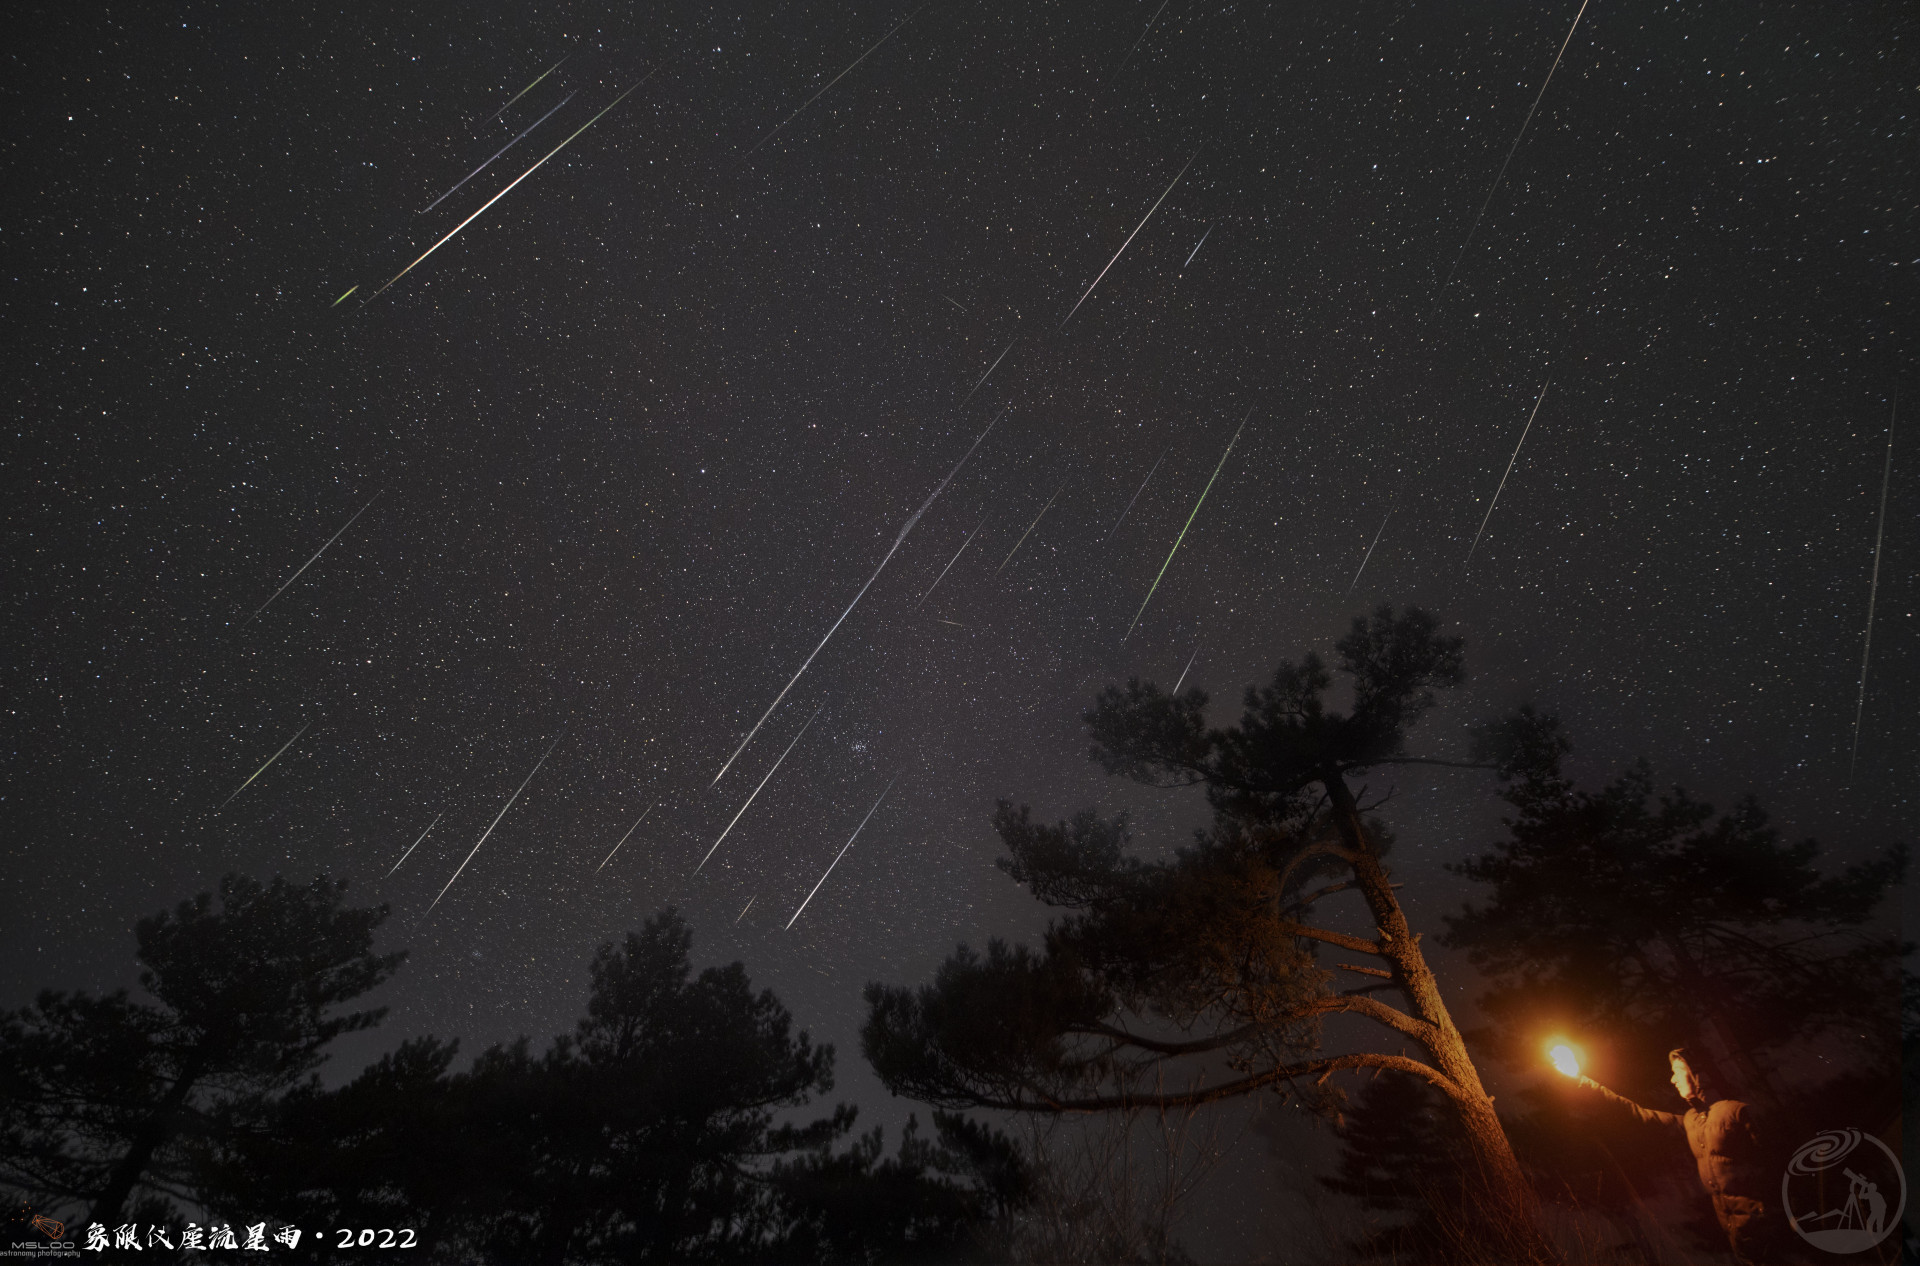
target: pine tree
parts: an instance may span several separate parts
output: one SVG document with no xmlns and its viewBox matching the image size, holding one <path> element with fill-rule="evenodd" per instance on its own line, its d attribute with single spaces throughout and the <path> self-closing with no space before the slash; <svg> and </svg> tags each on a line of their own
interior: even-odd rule
<svg viewBox="0 0 1920 1266">
<path fill-rule="evenodd" d="M 1108 771 L 1157 787 L 1203 786 L 1215 811 L 1213 827 L 1166 862 L 1148 862 L 1128 853 L 1128 821 L 1088 812 L 1050 827 L 1003 801 L 993 820 L 1011 855 L 1000 864 L 1042 900 L 1072 913 L 1051 922 L 1042 951 L 990 941 L 984 956 L 961 946 L 926 987 L 869 986 L 863 1049 L 889 1088 L 934 1104 L 1056 1113 L 1185 1106 L 1258 1091 L 1291 1094 L 1345 1069 L 1393 1069 L 1422 1080 L 1446 1096 L 1466 1139 L 1480 1212 L 1515 1233 L 1520 1252 L 1545 1252 L 1530 1224 L 1531 1193 L 1387 873 L 1383 833 L 1366 819 L 1350 779 L 1370 768 L 1435 761 L 1406 754 L 1405 735 L 1463 673 L 1461 645 L 1424 612 L 1381 610 L 1337 643 L 1338 666 L 1353 688 L 1350 712 L 1328 708 L 1333 675 L 1316 655 L 1279 667 L 1270 686 L 1249 690 L 1238 726 L 1208 730 L 1205 694 L 1196 689 L 1174 698 L 1139 680 L 1105 690 L 1087 716 L 1095 757 Z M 1393 1048 L 1416 1047 L 1425 1058 L 1370 1049 L 1332 1056 L 1319 1052 L 1321 1022 L 1339 1014 L 1370 1018 Z M 1359 894 L 1376 931 L 1354 936 L 1303 922 L 1317 903 L 1342 892 Z M 1329 947 L 1343 952 L 1335 967 L 1363 981 L 1343 988 L 1315 955 Z M 1235 1075 L 1195 1086 L 1202 1069 L 1225 1062 Z M 1403 996 L 1404 1009 L 1374 996 L 1389 989 Z"/>
</svg>

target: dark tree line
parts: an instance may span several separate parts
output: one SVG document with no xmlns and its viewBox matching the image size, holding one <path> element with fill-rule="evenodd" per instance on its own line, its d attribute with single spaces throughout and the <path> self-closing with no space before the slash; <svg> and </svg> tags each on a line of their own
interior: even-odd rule
<svg viewBox="0 0 1920 1266">
<path fill-rule="evenodd" d="M 276 1253 L 318 1260 L 338 1253 L 324 1232 L 336 1227 L 410 1227 L 425 1259 L 525 1264 L 669 1261 L 940 1261 L 966 1256 L 981 1228 L 1023 1199 L 1029 1175 L 1005 1137 L 956 1115 L 935 1113 L 932 1139 L 911 1122 L 890 1156 L 877 1129 L 856 1137 L 853 1108 L 803 1112 L 833 1088 L 833 1049 L 814 1045 L 771 991 L 754 992 L 740 963 L 692 972 L 690 929 L 671 909 L 594 957 L 586 1016 L 538 1054 L 526 1040 L 489 1050 L 457 1069 L 457 1043 L 424 1038 L 402 1044 L 345 1085 L 329 1089 L 313 1075 L 331 1038 L 378 1023 L 381 1012 L 340 1009 L 394 972 L 402 956 L 375 956 L 371 936 L 387 912 L 346 907 L 343 884 L 265 885 L 230 876 L 220 890 L 138 924 L 142 983 L 155 1000 L 49 992 L 0 1020 L 0 1180 L 22 1205 L 79 1226 L 91 1222 L 179 1225 L 212 1217 L 302 1226 L 302 1243 Z"/>
<path fill-rule="evenodd" d="M 1912 987 L 1899 970 L 1911 947 L 1873 921 L 1906 868 L 1900 848 L 1845 867 L 1824 866 L 1814 841 L 1784 841 L 1754 800 L 1721 814 L 1637 764 L 1594 791 L 1565 775 L 1569 744 L 1555 722 L 1528 709 L 1484 730 L 1469 761 L 1411 754 L 1409 734 L 1464 672 L 1463 647 L 1424 612 L 1380 610 L 1338 641 L 1333 668 L 1310 654 L 1247 693 L 1236 725 L 1210 729 L 1202 691 L 1171 696 L 1139 680 L 1103 692 L 1086 715 L 1094 758 L 1110 772 L 1153 787 L 1202 787 L 1213 818 L 1186 846 L 1146 858 L 1133 850 L 1128 818 L 1087 811 L 1051 824 L 1006 801 L 993 814 L 1008 874 L 1057 911 L 1040 946 L 960 947 L 925 985 L 869 984 L 862 1050 L 890 1089 L 934 1106 L 930 1137 L 912 1122 L 890 1154 L 878 1130 L 857 1135 L 854 1108 L 826 1107 L 834 1061 L 739 964 L 693 971 L 689 927 L 670 909 L 593 958 L 585 1017 L 541 1050 L 525 1039 L 462 1061 L 456 1041 L 410 1040 L 337 1088 L 315 1076 L 333 1038 L 378 1024 L 383 1012 L 352 1005 L 401 966 L 371 947 L 386 910 L 347 907 L 342 884 L 237 879 L 136 927 L 145 996 L 51 992 L 0 1019 L 0 1185 L 18 1204 L 68 1221 L 181 1223 L 188 1212 L 305 1227 L 412 1227 L 427 1260 L 515 1263 L 978 1260 L 995 1246 L 1076 1240 L 1021 1210 L 1083 1202 L 1073 1178 L 958 1112 L 982 1108 L 1050 1118 L 1178 1112 L 1239 1095 L 1275 1095 L 1333 1121 L 1344 1150 L 1326 1185 L 1376 1220 L 1348 1249 L 1356 1259 L 1546 1261 L 1554 1254 L 1533 1217 L 1542 1198 L 1615 1215 L 1630 1254 L 1657 1261 L 1632 1215 L 1663 1183 L 1694 1197 L 1701 1248 L 1716 1237 L 1683 1146 L 1589 1114 L 1569 1081 L 1540 1074 L 1549 1032 L 1576 1034 L 1598 1059 L 1594 1072 L 1645 1103 L 1666 1104 L 1664 1050 L 1685 1044 L 1723 1091 L 1764 1104 L 1793 1130 L 1880 1125 L 1899 1109 L 1902 992 L 1912 1055 Z M 1399 899 L 1366 774 L 1406 763 L 1495 772 L 1509 812 L 1501 839 L 1450 868 L 1487 894 L 1446 920 L 1444 938 L 1481 972 L 1483 1027 L 1462 1033 Z M 1141 1241 L 1129 1213 L 1107 1228 L 1141 1261 L 1178 1255 L 1164 1231 Z M 1530 1075 L 1496 1107 L 1479 1070 L 1490 1059 Z M 1795 1071 L 1789 1053 L 1816 1039 L 1835 1059 L 1831 1075 Z M 1373 1036 L 1328 1047 L 1327 1020 L 1363 1020 Z M 286 1254 L 317 1259 L 337 1252 L 317 1234 Z"/>
</svg>

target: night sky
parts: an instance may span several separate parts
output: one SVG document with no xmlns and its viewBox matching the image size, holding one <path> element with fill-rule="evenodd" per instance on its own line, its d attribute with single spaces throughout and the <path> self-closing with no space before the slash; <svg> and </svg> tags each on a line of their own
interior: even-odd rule
<svg viewBox="0 0 1920 1266">
<path fill-rule="evenodd" d="M 1591 3 L 1489 201 L 1577 4 L 888 4 L 870 5 L 43 6 L 17 12 L 7 57 L 5 782 L 0 1007 L 41 988 L 131 984 L 132 921 L 237 872 L 349 878 L 354 900 L 392 904 L 382 943 L 410 950 L 384 1027 L 336 1068 L 423 1031 L 484 1043 L 565 1030 L 582 1008 L 591 949 L 672 903 L 693 919 L 700 962 L 739 959 L 839 1053 L 839 1092 L 899 1120 L 856 1050 L 866 980 L 921 981 L 957 941 L 1036 933 L 1046 912 L 993 866 L 992 802 L 1134 810 L 1150 852 L 1204 820 L 1199 801 L 1105 779 L 1087 759 L 1079 714 L 1106 681 L 1191 675 L 1229 721 L 1241 690 L 1381 603 L 1424 605 L 1466 638 L 1471 681 L 1415 733 L 1419 751 L 1463 755 L 1466 726 L 1529 699 L 1564 715 L 1589 781 L 1640 757 L 1721 805 L 1754 790 L 1786 827 L 1850 859 L 1911 833 L 1920 763 L 1915 331 L 1916 18 L 1908 5 Z M 1380 778 L 1411 918 L 1429 932 L 1468 892 L 1439 868 L 1494 839 L 1499 806 L 1481 774 Z M 989 433 L 716 787 L 713 777 L 990 421 Z M 1888 433 L 1900 397 L 1857 770 L 1848 777 Z M 611 101 L 646 82 L 390 289 L 373 292 Z M 1132 635 L 1127 629 L 1241 422 L 1246 424 Z M 791 932 L 787 920 L 894 777 L 896 785 Z M 818 716 L 703 870 L 693 868 L 816 710 Z M 551 744 L 551 755 L 436 907 L 428 908 Z M 573 92 L 573 98 L 450 198 L 420 210 Z M 1552 380 L 1471 560 L 1473 539 L 1548 376 Z M 263 601 L 371 500 L 339 540 L 252 620 Z M 1464 963 L 1438 957 L 1450 995 L 1474 992 Z"/>
</svg>

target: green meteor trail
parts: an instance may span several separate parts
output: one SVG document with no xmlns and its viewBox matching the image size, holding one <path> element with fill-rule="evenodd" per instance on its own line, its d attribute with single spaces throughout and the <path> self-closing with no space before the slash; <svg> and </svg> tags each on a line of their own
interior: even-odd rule
<svg viewBox="0 0 1920 1266">
<path fill-rule="evenodd" d="M 311 724 L 310 721 L 302 725 L 295 735 L 246 780 L 220 807 L 224 809 L 229 804 L 295 743 Z"/>
<path fill-rule="evenodd" d="M 560 61 L 537 77 L 504 105 L 487 122 L 491 123 L 563 64 L 568 57 L 563 57 Z"/>
<path fill-rule="evenodd" d="M 1175 542 L 1126 634 L 1122 638 L 1123 643 L 1137 625 L 1159 584 L 1212 486 L 1231 453 L 1254 409 L 1250 408 L 1222 456 L 1182 530 Z"/>
<path fill-rule="evenodd" d="M 330 307 L 336 307 L 358 289 L 358 284 L 356 284 L 334 301 Z"/>
</svg>

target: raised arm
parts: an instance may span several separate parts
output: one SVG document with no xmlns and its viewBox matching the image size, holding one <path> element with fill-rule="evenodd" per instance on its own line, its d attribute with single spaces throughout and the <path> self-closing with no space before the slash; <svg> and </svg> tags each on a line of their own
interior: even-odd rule
<svg viewBox="0 0 1920 1266">
<path fill-rule="evenodd" d="M 1683 1118 L 1677 1114 L 1646 1108 L 1583 1075 L 1576 1079 L 1579 1085 L 1595 1093 L 1611 1106 L 1624 1110 L 1645 1124 L 1683 1128 Z"/>
</svg>

